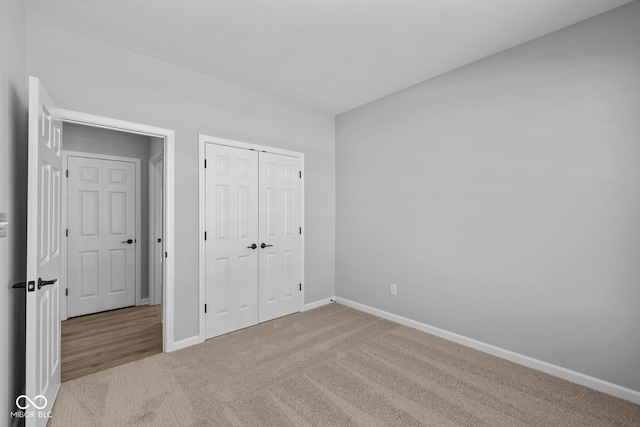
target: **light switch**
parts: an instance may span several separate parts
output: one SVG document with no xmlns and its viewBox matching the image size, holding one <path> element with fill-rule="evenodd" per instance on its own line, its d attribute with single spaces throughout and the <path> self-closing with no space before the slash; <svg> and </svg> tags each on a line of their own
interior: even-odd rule
<svg viewBox="0 0 640 427">
<path fill-rule="evenodd" d="M 7 235 L 7 233 L 9 222 L 8 223 L 7 213 L 3 212 L 0 212 L 0 238 L 8 236 Z"/>
</svg>

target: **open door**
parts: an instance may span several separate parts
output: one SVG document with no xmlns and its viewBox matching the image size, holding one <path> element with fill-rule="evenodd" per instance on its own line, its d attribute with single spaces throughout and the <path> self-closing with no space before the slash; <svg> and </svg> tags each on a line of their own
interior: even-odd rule
<svg viewBox="0 0 640 427">
<path fill-rule="evenodd" d="M 59 304 L 61 263 L 60 250 L 60 213 L 62 166 L 61 154 L 62 134 L 62 122 L 56 119 L 56 108 L 37 78 L 30 77 L 29 82 L 28 192 L 27 235 L 26 348 L 26 372 L 25 399 L 20 403 L 24 406 L 26 427 L 45 426 L 60 386 L 60 345 L 61 341 Z"/>
</svg>

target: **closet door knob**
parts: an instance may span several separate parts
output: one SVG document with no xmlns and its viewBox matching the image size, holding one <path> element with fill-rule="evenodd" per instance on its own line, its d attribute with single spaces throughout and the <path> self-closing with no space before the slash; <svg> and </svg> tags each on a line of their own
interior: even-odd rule
<svg viewBox="0 0 640 427">
<path fill-rule="evenodd" d="M 250 246 L 247 246 L 247 248 L 252 249 L 256 249 L 257 247 L 257 246 L 255 243 Z"/>
<path fill-rule="evenodd" d="M 268 245 L 264 243 L 261 243 L 260 247 L 264 249 L 264 248 L 268 247 L 272 247 L 274 245 Z"/>
</svg>

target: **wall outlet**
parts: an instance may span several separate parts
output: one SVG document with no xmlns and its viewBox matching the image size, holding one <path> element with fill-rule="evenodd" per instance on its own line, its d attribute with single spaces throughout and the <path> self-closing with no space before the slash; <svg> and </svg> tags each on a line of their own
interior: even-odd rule
<svg viewBox="0 0 640 427">
<path fill-rule="evenodd" d="M 396 296 L 397 296 L 397 285 L 395 284 L 390 284 L 390 294 Z"/>
</svg>

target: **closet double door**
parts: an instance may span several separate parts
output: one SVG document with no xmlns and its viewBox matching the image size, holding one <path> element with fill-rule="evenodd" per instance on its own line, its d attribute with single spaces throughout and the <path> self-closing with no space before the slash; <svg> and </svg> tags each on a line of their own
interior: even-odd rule
<svg viewBox="0 0 640 427">
<path fill-rule="evenodd" d="M 301 214 L 302 210 L 301 187 L 301 163 L 299 158 L 283 155 L 206 143 L 205 192 L 205 229 L 206 337 L 210 338 L 300 311 L 301 305 Z"/>
</svg>

